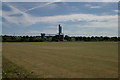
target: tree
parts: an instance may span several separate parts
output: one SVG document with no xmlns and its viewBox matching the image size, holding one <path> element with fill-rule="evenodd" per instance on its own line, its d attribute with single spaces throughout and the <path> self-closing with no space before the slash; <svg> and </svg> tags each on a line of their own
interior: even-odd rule
<svg viewBox="0 0 120 80">
<path fill-rule="evenodd" d="M 71 37 L 70 37 L 67 35 L 66 34 L 64 39 L 68 41 L 71 41 Z"/>
</svg>

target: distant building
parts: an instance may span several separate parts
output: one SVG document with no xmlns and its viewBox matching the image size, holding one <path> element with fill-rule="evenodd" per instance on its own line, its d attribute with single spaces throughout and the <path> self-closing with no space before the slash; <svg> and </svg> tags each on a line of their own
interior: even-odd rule
<svg viewBox="0 0 120 80">
<path fill-rule="evenodd" d="M 49 34 L 41 33 L 41 38 L 44 39 L 51 37 L 53 37 L 53 40 L 56 41 L 64 41 L 64 34 L 62 32 L 62 27 L 59 23 L 58 28 L 58 34 Z M 52 36 L 53 35 L 55 36 Z"/>
<path fill-rule="evenodd" d="M 44 39 L 45 39 L 45 33 L 41 33 L 41 38 Z"/>
<path fill-rule="evenodd" d="M 58 36 L 58 41 L 63 41 L 64 39 L 64 34 L 62 32 L 62 27 L 59 23 L 58 27 L 59 25 L 59 30 L 58 35 L 55 36 Z"/>
</svg>

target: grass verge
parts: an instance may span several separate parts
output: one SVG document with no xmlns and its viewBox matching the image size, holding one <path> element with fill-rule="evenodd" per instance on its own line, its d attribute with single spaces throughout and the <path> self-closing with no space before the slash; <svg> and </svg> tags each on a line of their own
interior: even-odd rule
<svg viewBox="0 0 120 80">
<path fill-rule="evenodd" d="M 7 58 L 3 57 L 3 61 L 2 65 L 3 63 L 2 68 L 2 77 L 3 79 L 8 78 L 37 78 L 37 74 L 36 76 L 34 72 L 29 72 L 23 68 L 15 64 L 9 60 Z"/>
</svg>

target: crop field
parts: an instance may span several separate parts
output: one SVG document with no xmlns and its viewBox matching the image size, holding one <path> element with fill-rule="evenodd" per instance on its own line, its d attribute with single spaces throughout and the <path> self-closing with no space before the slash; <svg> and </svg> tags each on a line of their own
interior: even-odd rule
<svg viewBox="0 0 120 80">
<path fill-rule="evenodd" d="M 0 41 L 0 80 L 2 77 L 2 43 Z"/>
<path fill-rule="evenodd" d="M 2 45 L 3 53 L 3 62 L 5 58 L 10 61 L 30 72 L 33 72 L 41 78 L 117 78 L 118 76 L 118 43 L 116 42 L 3 42 L 3 47 Z"/>
</svg>

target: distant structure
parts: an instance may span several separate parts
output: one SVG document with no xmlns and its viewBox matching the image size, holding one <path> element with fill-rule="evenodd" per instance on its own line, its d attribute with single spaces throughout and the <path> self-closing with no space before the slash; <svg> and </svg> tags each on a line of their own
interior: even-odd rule
<svg viewBox="0 0 120 80">
<path fill-rule="evenodd" d="M 54 37 L 54 40 L 57 41 L 64 41 L 64 34 L 62 32 L 62 27 L 59 23 L 58 28 L 58 34 L 49 34 L 41 33 L 41 37 L 42 39 L 46 39 L 50 37 Z"/>
<path fill-rule="evenodd" d="M 63 41 L 64 39 L 64 34 L 62 32 L 62 27 L 59 23 L 58 27 L 59 25 L 59 33 L 57 34 L 60 34 L 56 36 L 58 36 L 58 41 Z"/>
<path fill-rule="evenodd" d="M 45 33 L 41 33 L 41 38 L 44 39 L 45 37 Z"/>
<path fill-rule="evenodd" d="M 62 27 L 59 23 L 59 36 L 62 32 Z"/>
</svg>

